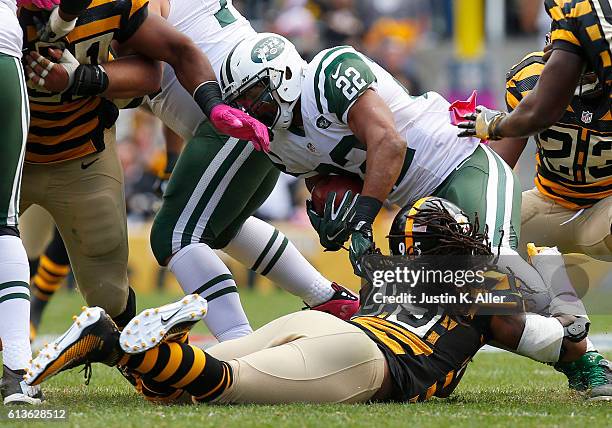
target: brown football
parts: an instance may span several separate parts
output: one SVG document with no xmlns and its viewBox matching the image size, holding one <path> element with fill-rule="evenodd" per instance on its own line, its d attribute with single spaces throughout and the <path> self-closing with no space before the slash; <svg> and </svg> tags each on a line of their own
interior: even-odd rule
<svg viewBox="0 0 612 428">
<path fill-rule="evenodd" d="M 327 195 L 331 192 L 336 192 L 335 209 L 339 206 L 345 194 L 349 190 L 351 190 L 353 194 L 361 193 L 363 186 L 363 182 L 361 179 L 349 176 L 329 175 L 317 179 L 311 192 L 311 198 L 314 210 L 320 215 L 323 215 L 325 203 L 327 199 Z"/>
</svg>

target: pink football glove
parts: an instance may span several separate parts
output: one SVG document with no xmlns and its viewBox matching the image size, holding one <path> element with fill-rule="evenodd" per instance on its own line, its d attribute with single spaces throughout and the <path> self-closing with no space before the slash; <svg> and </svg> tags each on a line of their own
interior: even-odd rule
<svg viewBox="0 0 612 428">
<path fill-rule="evenodd" d="M 210 120 L 217 130 L 224 134 L 243 140 L 251 141 L 257 151 L 261 151 L 268 152 L 270 143 L 268 128 L 260 122 L 242 111 L 231 107 L 225 104 L 217 104 L 211 111 Z"/>
</svg>

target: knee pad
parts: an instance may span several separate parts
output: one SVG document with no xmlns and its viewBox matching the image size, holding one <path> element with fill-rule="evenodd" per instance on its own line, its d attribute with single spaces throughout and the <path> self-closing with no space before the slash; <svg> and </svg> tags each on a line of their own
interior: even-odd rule
<svg viewBox="0 0 612 428">
<path fill-rule="evenodd" d="M 124 244 L 127 254 L 127 239 L 125 219 L 121 212 L 123 205 L 119 206 L 117 202 L 110 195 L 102 194 L 98 194 L 86 201 L 74 215 L 72 229 L 71 233 L 76 234 L 76 239 L 80 244 L 82 253 L 89 257 L 98 257 L 111 253 Z"/>
</svg>

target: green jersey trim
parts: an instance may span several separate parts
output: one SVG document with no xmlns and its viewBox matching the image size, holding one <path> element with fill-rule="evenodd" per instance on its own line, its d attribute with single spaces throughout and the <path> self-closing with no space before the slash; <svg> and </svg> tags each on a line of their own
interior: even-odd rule
<svg viewBox="0 0 612 428">
<path fill-rule="evenodd" d="M 370 88 L 372 84 L 376 82 L 376 77 L 366 62 L 355 52 L 342 52 L 335 57 L 324 70 L 325 75 L 324 80 L 324 95 L 326 99 L 329 112 L 335 114 L 340 122 L 346 123 L 348 111 L 351 107 L 366 90 Z"/>
<path fill-rule="evenodd" d="M 323 107 L 321 101 L 321 95 L 319 87 L 319 77 L 322 70 L 323 65 L 328 58 L 333 54 L 339 50 L 348 48 L 348 46 L 342 46 L 330 49 L 323 57 L 319 63 L 316 72 L 314 76 L 314 88 L 316 104 L 320 114 L 324 114 Z"/>
</svg>

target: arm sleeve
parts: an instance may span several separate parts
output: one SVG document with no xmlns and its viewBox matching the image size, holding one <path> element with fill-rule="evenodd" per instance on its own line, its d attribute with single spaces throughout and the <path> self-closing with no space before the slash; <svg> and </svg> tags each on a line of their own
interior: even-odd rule
<svg viewBox="0 0 612 428">
<path fill-rule="evenodd" d="M 121 18 L 121 24 L 115 35 L 115 39 L 120 43 L 127 41 L 137 31 L 147 18 L 148 14 L 148 0 L 125 0 L 121 2 L 124 3 Z"/>
<path fill-rule="evenodd" d="M 84 10 L 88 8 L 92 1 L 93 0 L 62 0 L 59 7 L 61 11 L 67 14 L 79 16 Z"/>
</svg>

